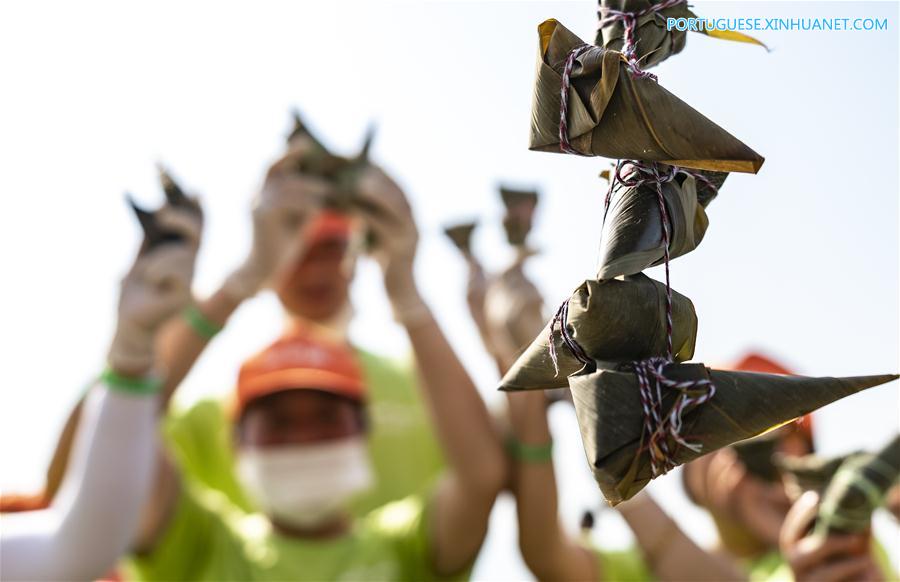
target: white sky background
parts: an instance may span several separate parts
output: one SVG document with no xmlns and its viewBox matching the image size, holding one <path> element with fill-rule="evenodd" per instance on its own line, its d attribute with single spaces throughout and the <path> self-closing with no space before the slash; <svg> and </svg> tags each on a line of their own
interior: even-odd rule
<svg viewBox="0 0 900 582">
<path fill-rule="evenodd" d="M 0 248 L 2 263 L 0 350 L 5 377 L 0 390 L 0 482 L 4 491 L 36 489 L 63 420 L 87 379 L 100 370 L 114 321 L 117 282 L 135 253 L 140 232 L 122 197 L 127 189 L 151 207 L 161 200 L 152 162 L 162 159 L 185 185 L 202 195 L 208 220 L 196 284 L 199 293 L 211 291 L 245 254 L 250 237 L 249 201 L 266 167 L 281 151 L 290 107 L 298 106 L 321 137 L 339 152 L 354 152 L 370 120 L 380 126 L 373 154 L 407 188 L 423 234 L 417 276 L 441 323 L 489 402 L 499 402 L 495 373 L 465 312 L 463 262 L 441 233 L 441 226 L 458 218 L 481 217 L 475 250 L 490 267 L 501 268 L 512 255 L 502 238 L 497 182 L 539 186 L 543 193 L 533 242 L 544 251 L 529 266 L 549 305 L 556 305 L 595 270 L 604 185 L 596 177 L 606 161 L 527 151 L 537 23 L 553 16 L 588 41 L 594 37 L 595 3 L 585 1 L 406 4 L 194 3 L 5 2 L 0 9 Z M 758 176 L 732 175 L 709 210 L 711 225 L 700 248 L 672 263 L 673 287 L 693 299 L 700 321 L 696 358 L 707 363 L 729 362 L 752 346 L 778 356 L 801 374 L 849 376 L 898 370 L 898 14 L 897 3 L 695 3 L 702 17 L 887 17 L 888 32 L 759 32 L 773 51 L 691 35 L 686 50 L 656 69 L 663 85 L 768 158 Z M 265 295 L 242 309 L 182 386 L 184 400 L 225 392 L 232 386 L 240 360 L 273 339 L 282 325 L 275 298 Z M 899 429 L 898 386 L 895 382 L 832 406 L 816 415 L 818 445 L 826 455 L 879 445 Z M 363 264 L 353 290 L 357 312 L 352 334 L 359 344 L 383 353 L 405 354 L 404 334 L 392 324 L 375 267 Z M 573 528 L 582 509 L 598 503 L 569 410 L 553 411 L 565 523 Z M 487 578 L 526 576 L 516 553 L 513 508 L 509 499 L 499 505 L 478 575 Z M 650 490 L 697 539 L 712 540 L 711 524 L 682 497 L 677 474 L 651 484 Z M 628 538 L 616 516 L 605 512 L 598 529 L 602 542 L 621 547 Z M 881 518 L 878 531 L 897 559 L 898 529 Z"/>
</svg>

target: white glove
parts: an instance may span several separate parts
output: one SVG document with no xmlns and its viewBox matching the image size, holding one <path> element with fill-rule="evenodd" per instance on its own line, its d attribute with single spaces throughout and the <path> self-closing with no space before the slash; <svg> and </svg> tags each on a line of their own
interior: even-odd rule
<svg viewBox="0 0 900 582">
<path fill-rule="evenodd" d="M 374 240 L 369 252 L 382 268 L 386 290 L 397 320 L 401 322 L 407 322 L 430 313 L 417 292 L 412 275 L 412 270 L 418 243 L 418 232 L 408 200 L 400 187 L 377 166 L 369 165 L 361 172 L 357 184 L 357 197 L 365 223 Z"/>
<path fill-rule="evenodd" d="M 244 262 L 226 279 L 223 290 L 236 300 L 241 301 L 254 295 L 277 274 L 280 269 L 294 260 L 303 252 L 304 228 L 309 222 L 309 218 L 320 208 L 322 200 L 333 191 L 334 186 L 321 178 L 299 174 L 296 169 L 300 159 L 309 153 L 303 148 L 293 148 L 270 168 L 262 189 L 254 202 L 252 213 L 253 237 L 251 250 Z"/>
<path fill-rule="evenodd" d="M 119 301 L 117 328 L 108 355 L 108 365 L 115 371 L 136 374 L 146 373 L 152 366 L 154 358 L 154 338 L 159 327 L 168 319 L 184 308 L 191 299 L 191 284 L 201 233 L 201 217 L 195 213 L 169 206 L 165 206 L 154 215 L 161 228 L 179 233 L 185 241 L 166 243 L 139 254 L 134 264 L 122 281 Z"/>
</svg>

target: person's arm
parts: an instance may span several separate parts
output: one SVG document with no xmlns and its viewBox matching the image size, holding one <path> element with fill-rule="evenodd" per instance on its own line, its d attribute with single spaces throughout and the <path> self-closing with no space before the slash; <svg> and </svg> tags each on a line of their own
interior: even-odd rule
<svg viewBox="0 0 900 582">
<path fill-rule="evenodd" d="M 397 320 L 404 326 L 411 342 L 425 400 L 431 412 L 439 440 L 448 462 L 448 470 L 431 501 L 430 537 L 433 569 L 440 575 L 454 574 L 468 567 L 477 555 L 487 530 L 488 519 L 495 499 L 503 486 L 506 474 L 505 459 L 500 441 L 492 427 L 488 411 L 475 386 L 454 352 L 419 293 L 413 277 L 413 263 L 418 237 L 409 206 L 403 193 L 383 172 L 373 167 L 364 174 L 359 183 L 360 195 L 378 211 L 366 216 L 375 241 L 373 255 L 383 268 L 385 287 Z"/>
<path fill-rule="evenodd" d="M 142 506 L 150 489 L 156 449 L 156 423 L 160 382 L 152 375 L 155 336 L 162 323 L 187 303 L 199 239 L 199 225 L 170 208 L 153 214 L 153 221 L 182 235 L 183 241 L 141 249 L 133 267 L 123 280 L 119 300 L 117 328 L 107 358 L 108 366 L 83 403 L 81 419 L 75 432 L 71 463 L 59 492 L 49 508 L 5 517 L 0 537 L 2 578 L 33 580 L 77 579 L 91 580 L 104 575 L 118 557 L 127 550 L 135 536 Z"/>
<path fill-rule="evenodd" d="M 539 580 L 600 580 L 599 564 L 596 555 L 563 530 L 558 517 L 558 494 L 553 465 L 549 453 L 552 441 L 547 418 L 547 403 L 542 391 L 507 394 L 511 426 L 518 458 L 514 460 L 514 482 L 519 530 L 519 547 L 525 563 Z M 531 451 L 530 455 L 520 451 Z"/>
<path fill-rule="evenodd" d="M 127 551 L 134 537 L 141 509 L 149 489 L 154 466 L 158 394 L 131 394 L 98 383 L 84 401 L 82 418 L 72 452 L 72 462 L 62 487 L 50 507 L 43 510 L 4 516 L 0 536 L 0 578 L 11 580 L 93 580 L 107 573 L 118 557 Z"/>
<path fill-rule="evenodd" d="M 678 581 L 682 580 L 709 581 L 744 580 L 747 576 L 737 568 L 733 561 L 724 556 L 709 552 L 698 546 L 655 502 L 645 491 L 634 498 L 618 506 L 617 509 L 623 517 L 636 537 L 639 546 L 651 569 L 660 580 Z"/>
</svg>

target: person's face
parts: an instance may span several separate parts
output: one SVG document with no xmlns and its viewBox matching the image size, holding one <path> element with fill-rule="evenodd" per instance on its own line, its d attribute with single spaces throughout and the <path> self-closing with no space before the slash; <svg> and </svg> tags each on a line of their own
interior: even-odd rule
<svg viewBox="0 0 900 582">
<path fill-rule="evenodd" d="M 347 257 L 349 242 L 344 238 L 329 238 L 314 243 L 307 248 L 305 253 L 292 269 L 288 270 L 278 282 L 276 291 L 284 307 L 293 315 L 315 322 L 327 321 L 337 315 L 345 306 L 349 299 L 349 289 L 352 278 L 352 268 Z"/>
<path fill-rule="evenodd" d="M 315 390 L 302 389 L 278 392 L 249 402 L 241 417 L 238 427 L 239 446 L 261 448 L 292 444 L 310 444 L 356 436 L 366 432 L 361 405 L 347 398 Z"/>
<path fill-rule="evenodd" d="M 768 482 L 748 473 L 733 451 L 725 448 L 702 458 L 685 467 L 685 484 L 696 501 L 709 510 L 717 525 L 723 544 L 732 552 L 741 556 L 752 556 L 777 547 L 780 530 L 791 504 L 781 482 Z"/>
</svg>

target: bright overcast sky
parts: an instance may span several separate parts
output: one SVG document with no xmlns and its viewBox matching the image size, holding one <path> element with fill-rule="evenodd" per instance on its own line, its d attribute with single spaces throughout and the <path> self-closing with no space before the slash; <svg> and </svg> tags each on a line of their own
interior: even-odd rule
<svg viewBox="0 0 900 582">
<path fill-rule="evenodd" d="M 0 343 L 5 377 L 0 394 L 0 485 L 5 491 L 37 488 L 63 418 L 91 376 L 100 370 L 113 324 L 117 281 L 135 252 L 139 232 L 122 199 L 126 189 L 151 206 L 161 200 L 152 163 L 162 159 L 189 188 L 202 195 L 208 219 L 196 287 L 202 293 L 213 289 L 243 256 L 250 238 L 248 204 L 266 166 L 281 150 L 291 107 L 299 107 L 323 139 L 341 153 L 355 151 L 369 122 L 379 124 L 374 156 L 407 188 L 423 233 L 418 272 L 424 292 L 487 399 L 496 403 L 495 373 L 464 310 L 464 265 L 439 228 L 458 218 L 480 217 L 475 250 L 491 268 L 500 268 L 511 258 L 499 228 L 498 182 L 539 186 L 543 194 L 533 241 L 543 251 L 528 270 L 554 306 L 595 269 L 604 184 L 595 177 L 606 162 L 527 151 L 537 23 L 553 16 L 587 40 L 594 38 L 595 4 L 588 1 L 355 4 L 280 2 L 145 2 L 5 2 L 0 9 L 0 187 L 4 191 L 0 227 L 3 270 Z M 711 225 L 700 248 L 672 264 L 673 287 L 693 300 L 700 320 L 696 359 L 711 364 L 729 362 L 753 346 L 780 358 L 798 372 L 811 375 L 855 375 L 898 371 L 898 12 L 896 3 L 768 3 L 696 2 L 695 11 L 704 17 L 888 17 L 887 32 L 760 32 L 772 51 L 690 35 L 686 50 L 655 70 L 663 85 L 767 157 L 758 176 L 733 175 L 708 209 Z M 276 301 L 266 295 L 241 310 L 182 387 L 183 400 L 224 393 L 232 386 L 240 360 L 273 339 L 282 325 Z M 836 404 L 817 415 L 816 437 L 824 454 L 876 446 L 899 429 L 897 382 Z M 374 267 L 363 264 L 353 293 L 358 315 L 352 333 L 359 344 L 384 353 L 404 354 L 404 335 L 392 325 Z M 553 412 L 566 524 L 573 528 L 581 510 L 598 502 L 568 410 Z M 512 507 L 501 503 L 479 576 L 512 575 L 506 556 L 516 552 Z M 675 474 L 649 488 L 698 539 L 710 540 L 711 525 L 683 499 Z M 602 541 L 621 546 L 623 527 L 606 513 L 598 527 Z M 881 524 L 879 533 L 897 538 L 897 529 Z"/>
</svg>

